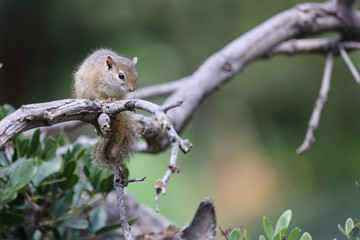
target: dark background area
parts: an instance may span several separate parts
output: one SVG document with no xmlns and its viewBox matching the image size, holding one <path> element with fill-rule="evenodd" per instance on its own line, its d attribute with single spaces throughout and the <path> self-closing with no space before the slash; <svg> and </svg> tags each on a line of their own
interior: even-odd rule
<svg viewBox="0 0 360 240">
<path fill-rule="evenodd" d="M 325 60 L 322 55 L 279 56 L 252 63 L 240 74 L 207 99 L 198 110 L 183 136 L 193 141 L 194 147 L 190 154 L 180 156 L 179 164 L 182 173 L 172 177 L 168 186 L 168 194 L 160 198 L 161 213 L 179 225 L 183 225 L 190 220 L 199 202 L 207 195 L 215 201 L 219 225 L 223 228 L 241 226 L 246 227 L 255 239 L 262 231 L 262 216 L 269 216 L 274 224 L 282 212 L 289 208 L 293 210 L 292 226 L 298 225 L 303 231 L 307 231 L 316 239 L 327 239 L 341 236 L 337 228 L 338 223 L 344 224 L 347 217 L 359 218 L 359 208 L 360 192 L 353 183 L 359 179 L 360 157 L 359 121 L 360 89 L 341 58 L 336 58 L 329 98 L 324 108 L 319 128 L 315 133 L 316 141 L 305 155 L 300 157 L 295 154 L 296 148 L 302 143 L 310 116 L 320 87 Z M 144 1 L 140 0 L 124 1 L 31 1 L 20 0 L 16 1 L 0 1 L 0 63 L 4 64 L 0 71 L 0 104 L 9 103 L 17 107 L 24 104 L 71 98 L 72 73 L 75 68 L 88 53 L 99 47 L 109 47 L 128 57 L 138 56 L 138 88 L 177 79 L 190 74 L 208 57 L 231 41 L 272 16 L 302 2 L 298 1 L 225 0 L 221 1 L 164 1 Z M 169 156 L 168 152 L 156 155 L 136 154 L 130 165 L 131 177 L 148 177 L 145 183 L 132 184 L 128 188 L 140 201 L 153 207 L 154 192 L 153 187 L 157 179 L 161 178 L 166 168 Z M 354 52 L 349 54 L 359 71 L 360 52 Z"/>
</svg>

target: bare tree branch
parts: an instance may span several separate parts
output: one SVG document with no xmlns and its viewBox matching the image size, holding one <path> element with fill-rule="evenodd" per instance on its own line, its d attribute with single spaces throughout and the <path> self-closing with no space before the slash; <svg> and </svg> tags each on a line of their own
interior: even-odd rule
<svg viewBox="0 0 360 240">
<path fill-rule="evenodd" d="M 310 148 L 310 144 L 315 141 L 314 137 L 313 132 L 318 126 L 322 109 L 327 99 L 328 93 L 330 89 L 330 84 L 331 74 L 333 67 L 334 60 L 332 52 L 329 52 L 327 56 L 326 61 L 322 82 L 318 98 L 317 99 L 309 122 L 308 127 L 306 134 L 305 139 L 303 143 L 297 150 L 297 154 L 299 155 L 303 154 L 306 150 Z"/>
<path fill-rule="evenodd" d="M 341 37 L 332 37 L 330 38 L 306 39 L 291 39 L 280 43 L 273 48 L 268 52 L 264 53 L 263 57 L 267 58 L 271 57 L 275 55 L 283 54 L 292 55 L 303 53 L 311 53 L 326 54 L 330 51 L 333 51 L 334 56 L 339 55 L 339 46 L 342 46 L 345 50 L 350 51 L 360 49 L 360 42 L 352 41 L 341 41 Z M 127 97 L 128 99 L 135 98 L 139 98 L 143 99 L 155 97 L 172 94 L 173 93 L 184 84 L 186 84 L 186 80 L 191 76 L 177 80 L 175 81 L 147 87 L 139 89 L 136 91 L 128 94 Z M 212 77 L 209 81 L 213 81 Z M 192 90 L 197 91 L 196 88 Z"/>
<path fill-rule="evenodd" d="M 116 102 L 100 101 L 93 101 L 85 99 L 68 99 L 39 104 L 25 105 L 13 113 L 4 118 L 0 123 L 0 148 L 3 148 L 8 141 L 18 134 L 28 129 L 43 126 L 47 126 L 62 122 L 74 120 L 74 118 L 80 120 L 93 124 L 98 129 L 99 134 L 104 134 L 110 130 L 110 117 L 115 118 L 119 112 L 127 110 L 141 109 L 153 114 L 156 120 L 143 116 L 137 117 L 141 130 L 143 136 L 148 143 L 147 147 L 152 147 L 151 142 L 165 142 L 165 146 L 168 141 L 172 142 L 172 151 L 169 166 L 175 167 L 178 154 L 177 153 L 179 148 L 185 153 L 189 152 L 192 145 L 190 141 L 181 139 L 174 128 L 171 121 L 165 113 L 170 109 L 180 106 L 184 102 L 180 99 L 176 103 L 160 106 L 150 102 L 138 99 L 124 100 Z M 118 197 L 120 203 L 123 201 L 122 191 L 121 187 L 125 184 L 119 184 L 115 187 Z M 171 174 L 177 172 L 173 170 L 169 174 L 168 170 L 162 181 L 164 186 L 163 191 L 165 191 L 166 184 L 169 179 Z M 116 182 L 122 175 L 121 170 L 116 169 Z M 127 226 L 124 224 L 124 234 L 128 231 Z M 125 206 L 122 204 L 118 204 L 119 208 Z M 120 214 L 124 214 L 124 210 L 121 210 Z M 131 236 L 129 232 L 129 240 Z"/>
<path fill-rule="evenodd" d="M 159 195 L 161 192 L 164 196 L 166 193 L 166 185 L 170 177 L 173 173 L 178 173 L 181 171 L 180 170 L 176 165 L 178 156 L 179 142 L 176 142 L 176 141 L 171 144 L 171 153 L 170 162 L 168 166 L 168 168 L 165 174 L 162 179 L 157 181 L 157 183 L 155 187 L 156 193 L 155 201 L 156 205 L 156 211 L 159 212 Z"/>
<path fill-rule="evenodd" d="M 349 8 L 338 1 L 328 1 L 324 3 L 307 3 L 298 5 L 291 9 L 285 11 L 276 15 L 230 43 L 222 49 L 204 61 L 204 62 L 193 74 L 182 79 L 168 84 L 163 84 L 138 90 L 147 94 L 140 94 L 135 96 L 148 97 L 166 93 L 172 93 L 167 99 L 164 104 L 172 103 L 178 99 L 186 99 L 181 108 L 177 108 L 169 111 L 169 117 L 174 120 L 175 129 L 181 130 L 185 127 L 199 105 L 206 97 L 217 89 L 223 84 L 237 74 L 242 71 L 245 66 L 252 61 L 267 55 L 274 48 L 282 43 L 292 39 L 315 34 L 327 31 L 335 31 L 339 32 L 343 35 L 347 31 L 346 41 L 358 41 L 359 39 L 357 35 L 360 31 L 360 21 L 357 17 L 359 14 L 357 10 L 353 8 Z M 344 13 L 351 11 L 353 21 L 347 21 L 344 26 Z M 324 47 L 328 46 L 328 42 L 324 42 Z M 161 90 L 157 90 L 157 86 L 161 87 Z"/>
<path fill-rule="evenodd" d="M 185 153 L 189 151 L 192 145 L 190 141 L 181 139 L 177 132 L 182 130 L 203 100 L 230 79 L 243 70 L 246 65 L 255 60 L 277 54 L 314 53 L 327 53 L 325 68 L 321 88 L 313 110 L 303 145 L 298 148 L 297 153 L 301 154 L 309 148 L 314 139 L 313 132 L 318 126 L 322 109 L 326 101 L 330 87 L 331 74 L 335 56 L 340 53 L 349 67 L 357 82 L 360 82 L 360 76 L 347 54 L 345 50 L 359 49 L 360 33 L 360 14 L 355 8 L 355 0 L 330 0 L 324 3 L 307 3 L 298 5 L 271 18 L 235 40 L 205 60 L 193 74 L 179 80 L 141 89 L 127 97 L 140 97 L 145 98 L 166 95 L 170 95 L 161 106 L 140 99 L 130 99 L 116 102 L 94 101 L 83 99 L 69 99 L 37 104 L 25 105 L 12 114 L 3 119 L 0 123 L 0 149 L 4 148 L 7 142 L 19 133 L 36 127 L 49 126 L 69 121 L 78 120 L 94 125 L 99 135 L 110 131 L 111 119 L 115 118 L 119 112 L 128 110 L 141 109 L 153 114 L 153 118 L 140 115 L 135 117 L 139 125 L 146 144 L 139 146 L 138 150 L 150 152 L 160 152 L 171 144 L 171 156 L 168 168 L 162 179 L 157 182 L 156 188 L 156 208 L 159 209 L 158 205 L 159 193 L 166 193 L 166 185 L 172 173 L 176 173 L 180 171 L 176 164 L 179 148 Z M 126 239 L 132 239 L 126 216 L 123 191 L 128 182 L 143 180 L 139 179 L 129 180 L 123 178 L 121 166 L 117 166 L 114 170 L 114 184 L 117 195 L 119 213 Z M 317 39 L 299 39 L 299 38 L 328 31 L 335 31 L 341 34 L 341 37 Z M 186 100 L 183 105 L 178 99 Z"/>
<path fill-rule="evenodd" d="M 128 110 L 141 109 L 153 114 L 156 120 L 152 118 L 144 116 L 135 116 L 141 126 L 143 135 L 146 141 L 150 143 L 155 140 L 168 142 L 171 139 L 176 139 L 180 144 L 180 148 L 185 152 L 189 152 L 191 144 L 187 141 L 181 139 L 176 132 L 170 120 L 164 111 L 169 109 L 147 101 L 136 99 L 113 102 L 101 101 L 97 100 L 93 101 L 86 99 L 66 99 L 44 103 L 24 105 L 20 108 L 0 121 L 0 148 L 4 148 L 5 144 L 18 134 L 27 130 L 38 127 L 46 126 L 50 126 L 67 121 L 78 120 L 89 123 L 97 127 L 100 114 L 101 115 L 100 122 L 106 123 L 108 119 L 106 115 L 115 118 L 119 112 Z M 174 107 L 179 106 L 178 102 L 175 104 L 168 105 Z M 104 130 L 107 128 L 103 126 Z"/>
<path fill-rule="evenodd" d="M 124 188 L 127 184 L 125 181 L 122 170 L 121 166 L 114 166 L 114 187 L 117 197 L 117 204 L 119 212 L 119 216 L 120 222 L 122 226 L 123 234 L 125 238 L 125 240 L 133 240 L 133 238 L 131 234 L 131 228 L 128 222 L 126 211 L 125 203 Z"/>
<path fill-rule="evenodd" d="M 137 96 L 147 97 L 171 94 L 163 104 L 168 105 L 177 101 L 177 99 L 186 99 L 181 108 L 176 108 L 169 111 L 169 118 L 172 119 L 176 130 L 182 130 L 190 119 L 201 102 L 210 94 L 217 89 L 224 83 L 240 72 L 246 65 L 252 61 L 263 57 L 273 50 L 274 53 L 283 51 L 287 44 L 292 44 L 287 40 L 304 36 L 311 35 L 327 31 L 336 31 L 340 32 L 346 41 L 358 41 L 360 29 L 360 15 L 354 6 L 353 1 L 338 0 L 334 0 L 323 3 L 307 3 L 299 5 L 276 15 L 232 42 L 206 60 L 192 75 L 173 82 L 158 85 L 138 90 Z M 303 42 L 295 42 L 297 45 L 297 51 L 320 51 L 319 49 L 327 49 L 333 40 L 323 42 L 323 46 L 314 40 L 311 42 L 308 40 L 307 44 L 312 43 L 312 47 L 300 47 Z M 154 144 L 149 152 L 153 152 L 160 151 L 166 148 L 170 143 L 169 138 L 160 144 Z M 72 116 L 73 120 L 77 119 L 94 124 L 94 116 L 100 113 L 98 112 L 84 115 L 89 119 L 85 119 L 79 115 Z M 50 122 L 44 119 L 44 125 L 51 125 L 64 121 L 58 118 Z M 23 129 L 17 125 L 22 131 L 36 127 L 22 122 Z M 28 116 L 24 113 L 23 120 L 30 121 L 33 116 Z M 352 47 L 357 48 L 356 43 L 352 42 Z M 14 129 L 9 128 L 8 132 L 15 132 Z M 143 118 L 147 124 L 151 120 Z M 93 107 L 99 110 L 99 106 L 93 105 Z M 24 112 L 32 109 L 23 108 Z M 86 112 L 92 109 L 84 109 L 85 113 Z M 0 147 L 4 143 L 0 141 Z M 35 107 L 28 105 L 27 108 Z M 345 45 L 350 43 L 343 43 L 346 49 Z M 59 111 L 55 107 L 54 111 Z M 289 49 L 285 51 L 293 51 Z"/>
<path fill-rule="evenodd" d="M 341 46 L 348 51 L 360 49 L 360 42 L 341 41 L 339 37 L 332 37 L 334 38 L 329 38 L 307 39 L 295 39 L 289 40 L 279 44 L 270 51 L 266 56 L 267 57 L 277 54 L 283 54 L 292 55 L 302 53 L 315 53 L 326 54 L 331 50 L 335 56 L 339 54 L 339 46 Z"/>
<path fill-rule="evenodd" d="M 358 72 L 355 67 L 350 58 L 342 46 L 339 46 L 339 50 L 342 57 L 349 68 L 354 77 L 356 82 L 359 84 L 360 84 L 360 76 Z"/>
</svg>

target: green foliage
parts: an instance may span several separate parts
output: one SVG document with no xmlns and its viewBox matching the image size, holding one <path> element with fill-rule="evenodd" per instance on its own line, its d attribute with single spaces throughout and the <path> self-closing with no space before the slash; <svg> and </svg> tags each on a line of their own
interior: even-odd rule
<svg viewBox="0 0 360 240">
<path fill-rule="evenodd" d="M 293 240 L 299 240 L 311 239 L 311 235 L 306 232 L 300 237 L 301 230 L 297 227 L 293 228 L 288 237 L 286 235 L 292 216 L 292 214 L 291 210 L 286 210 L 279 218 L 276 225 L 274 230 L 270 221 L 267 217 L 263 217 L 263 223 L 264 229 L 266 236 L 268 240 L 280 240 L 284 239 Z M 264 236 L 260 236 L 259 240 L 260 239 L 263 240 L 267 239 Z"/>
<path fill-rule="evenodd" d="M 296 226 L 290 233 L 288 237 L 286 235 L 292 216 L 291 210 L 286 210 L 279 218 L 275 226 L 275 231 L 270 221 L 267 217 L 263 217 L 263 225 L 266 237 L 262 235 L 259 238 L 259 240 L 267 240 L 265 239 L 274 240 L 310 240 L 312 239 L 309 233 L 306 232 L 300 237 L 301 230 Z M 233 229 L 229 228 L 225 232 L 221 231 L 227 240 L 251 240 L 250 236 L 245 228 L 243 233 L 241 233 L 241 229 L 236 229 L 238 228 Z"/>
<path fill-rule="evenodd" d="M 345 227 L 343 227 L 339 224 L 338 223 L 338 228 L 343 235 L 348 239 L 355 239 L 355 235 L 358 234 L 360 227 L 360 222 L 357 221 L 356 225 L 353 220 L 354 219 L 348 218 L 345 223 Z M 359 237 L 356 237 L 357 240 L 360 239 Z"/>
<path fill-rule="evenodd" d="M 6 116 L 15 111 L 15 107 L 14 109 L 11 105 L 8 104 L 6 104 L 0 107 L 0 120 L 4 118 Z"/>
<path fill-rule="evenodd" d="M 235 229 L 232 230 L 228 239 L 231 240 L 240 240 L 242 239 L 242 235 L 240 231 L 240 230 L 235 228 Z"/>
<path fill-rule="evenodd" d="M 32 136 L 28 138 L 23 135 L 16 136 L 12 141 L 14 153 L 10 160 L 3 150 L 0 155 L 0 236 L 9 239 L 72 239 L 81 237 L 94 237 L 122 226 L 118 223 L 107 225 L 107 213 L 101 208 L 92 209 L 113 188 L 113 175 L 111 171 L 97 168 L 91 161 L 92 146 L 81 144 L 76 145 L 62 156 L 56 153 L 58 147 L 68 143 L 62 133 L 58 133 L 51 136 L 46 136 L 38 129 L 33 132 Z M 10 105 L 5 105 L 0 108 L 0 119 L 15 110 Z"/>
</svg>

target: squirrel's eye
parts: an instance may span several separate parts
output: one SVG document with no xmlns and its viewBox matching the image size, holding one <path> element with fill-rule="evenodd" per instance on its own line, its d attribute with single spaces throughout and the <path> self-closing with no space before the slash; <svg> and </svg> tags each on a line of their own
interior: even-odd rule
<svg viewBox="0 0 360 240">
<path fill-rule="evenodd" d="M 126 76 L 122 73 L 119 73 L 119 78 L 123 80 L 125 77 Z"/>
</svg>

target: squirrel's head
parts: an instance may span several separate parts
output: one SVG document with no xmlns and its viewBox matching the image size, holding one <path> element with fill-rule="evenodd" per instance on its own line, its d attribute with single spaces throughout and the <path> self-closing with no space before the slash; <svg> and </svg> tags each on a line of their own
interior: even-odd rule
<svg viewBox="0 0 360 240">
<path fill-rule="evenodd" d="M 131 92 L 135 90 L 136 82 L 138 75 L 136 68 L 137 61 L 137 57 L 135 57 L 131 60 L 125 57 L 119 56 L 112 56 L 108 55 L 106 59 L 106 66 L 108 71 L 110 71 L 113 76 L 113 80 L 114 80 L 119 83 L 119 85 L 121 88 L 125 93 L 129 91 Z"/>
</svg>

